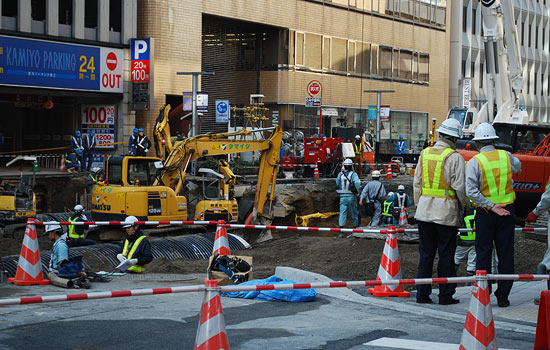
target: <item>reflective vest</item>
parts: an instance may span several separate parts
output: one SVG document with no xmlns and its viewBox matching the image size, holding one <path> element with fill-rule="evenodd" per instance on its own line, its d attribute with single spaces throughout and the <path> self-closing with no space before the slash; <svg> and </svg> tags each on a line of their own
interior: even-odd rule
<svg viewBox="0 0 550 350">
<path fill-rule="evenodd" d="M 355 154 L 357 155 L 361 155 L 362 153 L 362 147 L 361 142 L 358 146 L 356 142 L 352 143 L 354 144 Z"/>
<path fill-rule="evenodd" d="M 123 248 L 122 254 L 126 256 L 130 261 L 140 244 L 146 237 L 147 236 L 141 236 L 132 244 L 129 243 L 128 239 L 126 239 Z M 145 271 L 145 266 L 141 265 L 133 265 L 135 266 L 131 266 L 128 270 L 139 273 L 144 273 Z M 129 249 L 129 254 L 128 252 Z"/>
<path fill-rule="evenodd" d="M 385 202 L 384 200 L 383 206 L 384 206 L 382 214 L 384 216 L 388 216 L 392 217 L 393 215 L 393 213 L 391 211 L 391 205 L 393 204 L 393 200 L 390 201 L 386 200 Z"/>
<path fill-rule="evenodd" d="M 496 204 L 509 204 L 514 202 L 515 198 L 515 193 L 512 186 L 512 177 L 510 160 L 506 151 L 500 150 L 493 150 L 495 151 L 479 153 L 474 157 L 480 165 L 482 178 L 482 185 L 480 191 L 483 196 L 488 200 L 493 202 Z"/>
<path fill-rule="evenodd" d="M 85 238 L 85 234 L 77 234 L 75 230 L 75 226 L 73 225 L 69 225 L 69 232 L 68 234 L 69 238 L 77 239 L 80 238 Z M 71 222 L 75 222 L 80 218 L 78 217 L 77 217 L 73 219 L 69 218 L 68 221 Z"/>
<path fill-rule="evenodd" d="M 432 146 L 422 151 L 422 184 L 420 192 L 421 196 L 441 198 L 455 199 L 457 198 L 456 193 L 447 183 L 443 175 L 443 164 L 446 158 L 456 151 L 450 148 L 434 149 Z"/>
<path fill-rule="evenodd" d="M 465 225 L 467 229 L 475 229 L 475 217 L 476 211 L 475 208 L 473 214 L 464 217 Z M 461 240 L 466 241 L 475 241 L 475 235 L 476 237 L 475 231 L 470 231 L 468 232 L 460 232 L 459 236 Z"/>
<path fill-rule="evenodd" d="M 396 206 L 400 209 L 405 207 L 406 198 L 407 194 L 404 193 L 402 194 L 397 193 L 396 195 L 397 203 L 398 205 Z"/>
</svg>

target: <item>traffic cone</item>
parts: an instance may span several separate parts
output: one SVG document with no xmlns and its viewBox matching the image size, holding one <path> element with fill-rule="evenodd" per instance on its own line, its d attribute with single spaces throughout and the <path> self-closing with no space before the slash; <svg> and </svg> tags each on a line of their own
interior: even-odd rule
<svg viewBox="0 0 550 350">
<path fill-rule="evenodd" d="M 393 175 L 392 177 L 392 168 L 391 163 L 387 165 L 387 171 L 386 178 L 388 179 L 392 179 Z"/>
<path fill-rule="evenodd" d="M 495 330 L 492 312 L 489 289 L 487 280 L 483 279 L 476 279 L 472 292 L 472 297 L 470 300 L 469 309 L 467 314 L 464 328 L 461 339 L 459 350 L 474 350 L 499 349 L 495 337 Z M 486 271 L 481 271 L 477 270 L 476 276 L 486 276 Z"/>
<path fill-rule="evenodd" d="M 65 156 L 63 153 L 60 164 L 59 171 L 66 172 L 67 170 L 65 164 Z"/>
<path fill-rule="evenodd" d="M 399 220 L 399 226 L 404 226 L 408 225 L 408 223 L 406 211 L 404 207 L 402 207 L 400 211 Z"/>
<path fill-rule="evenodd" d="M 319 164 L 315 163 L 314 174 L 313 173 L 313 178 L 317 179 L 319 178 L 319 174 L 318 165 Z"/>
<path fill-rule="evenodd" d="M 215 255 L 217 253 L 221 255 L 231 255 L 228 238 L 226 230 L 224 226 L 225 222 L 223 220 L 219 220 L 218 222 L 212 255 Z"/>
<path fill-rule="evenodd" d="M 533 350 L 541 350 L 550 348 L 550 291 L 542 291 L 540 297 L 537 323 L 535 341 Z"/>
<path fill-rule="evenodd" d="M 15 278 L 8 278 L 8 282 L 17 285 L 25 286 L 30 285 L 46 285 L 50 283 L 49 279 L 44 279 L 41 263 L 39 247 L 37 237 L 36 227 L 34 224 L 34 218 L 29 218 L 27 224 L 24 237 Z"/>
<path fill-rule="evenodd" d="M 341 172 L 345 172 L 344 160 L 342 163 Z"/>
<path fill-rule="evenodd" d="M 401 279 L 402 277 L 396 232 L 395 227 L 389 227 L 387 236 L 376 280 L 382 280 Z M 401 285 L 384 286 L 382 285 L 374 288 L 369 288 L 368 292 L 374 296 L 381 297 L 389 297 L 393 296 L 402 297 L 409 297 L 411 292 L 405 291 Z"/>
<path fill-rule="evenodd" d="M 200 314 L 200 319 L 195 340 L 194 350 L 218 350 L 220 349 L 229 350 L 229 344 L 225 326 L 225 324 L 221 301 L 218 289 L 218 285 L 216 280 L 209 280 L 205 279 L 206 291 L 202 303 Z"/>
</svg>

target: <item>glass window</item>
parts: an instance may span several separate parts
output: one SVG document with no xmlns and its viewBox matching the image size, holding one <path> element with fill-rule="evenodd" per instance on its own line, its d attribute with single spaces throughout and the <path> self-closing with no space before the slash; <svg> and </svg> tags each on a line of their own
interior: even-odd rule
<svg viewBox="0 0 550 350">
<path fill-rule="evenodd" d="M 31 16 L 33 20 L 38 21 L 44 21 L 45 19 L 45 11 L 46 11 L 45 7 L 46 5 L 45 0 L 32 0 L 31 3 Z"/>
<path fill-rule="evenodd" d="M 480 68 L 479 83 L 479 87 L 482 88 L 483 88 L 484 78 L 484 63 L 480 63 Z"/>
<path fill-rule="evenodd" d="M 295 63 L 295 49 L 296 51 L 295 44 L 295 36 L 296 34 L 294 30 L 290 30 L 289 33 L 289 61 L 291 65 L 294 65 Z"/>
<path fill-rule="evenodd" d="M 304 65 L 304 45 L 305 37 L 304 33 L 296 32 L 296 60 L 295 64 L 298 65 Z"/>
<path fill-rule="evenodd" d="M 371 44 L 371 74 L 377 76 L 378 76 L 379 72 L 378 65 L 379 67 L 378 61 L 379 63 L 379 46 L 375 44 Z"/>
<path fill-rule="evenodd" d="M 116 32 L 120 32 L 121 31 L 122 7 L 121 0 L 110 0 L 109 7 L 109 29 L 112 31 Z"/>
<path fill-rule="evenodd" d="M 98 4 L 97 0 L 85 0 L 85 27 L 88 28 L 96 28 L 97 26 Z"/>
<path fill-rule="evenodd" d="M 422 150 L 426 140 L 429 138 L 427 133 L 428 129 L 428 114 L 419 112 L 411 112 L 411 132 L 410 137 L 411 138 L 407 139 L 408 146 L 407 148 L 413 153 L 420 153 Z"/>
<path fill-rule="evenodd" d="M 356 71 L 355 66 L 355 55 L 356 51 L 355 50 L 356 46 L 354 41 L 349 41 L 348 44 L 348 57 L 347 71 L 350 72 L 354 72 Z"/>
<path fill-rule="evenodd" d="M 321 67 L 322 41 L 322 36 L 317 34 L 306 33 L 305 53 L 306 57 L 305 58 L 305 66 L 306 66 L 312 69 L 316 69 L 320 70 L 322 66 Z"/>
<path fill-rule="evenodd" d="M 72 0 L 59 0 L 59 24 L 71 25 L 72 23 Z"/>
<path fill-rule="evenodd" d="M 465 34 L 467 30 L 467 13 L 468 15 L 467 7 L 463 7 L 463 13 L 462 30 Z"/>
<path fill-rule="evenodd" d="M 332 59 L 331 64 L 332 70 L 345 72 L 347 67 L 347 60 L 346 55 L 347 43 L 346 39 L 332 38 Z"/>
<path fill-rule="evenodd" d="M 536 26 L 535 35 L 535 48 L 538 49 L 538 40 L 539 28 L 540 27 Z"/>
<path fill-rule="evenodd" d="M 533 25 L 529 24 L 528 29 L 528 47 L 531 47 L 531 38 L 532 26 Z"/>
<path fill-rule="evenodd" d="M 419 55 L 419 81 L 424 82 L 429 82 L 429 54 L 421 53 Z"/>
<path fill-rule="evenodd" d="M 128 162 L 128 180 L 131 185 L 137 180 L 139 180 L 141 186 L 149 186 L 153 184 L 156 177 L 156 168 L 154 164 L 155 161 L 151 159 L 129 159 Z"/>
<path fill-rule="evenodd" d="M 330 69 L 331 46 L 331 38 L 327 37 L 324 37 L 323 42 L 323 51 L 322 55 L 323 63 L 322 69 Z"/>
<path fill-rule="evenodd" d="M 17 17 L 18 5 L 18 1 L 12 1 L 2 1 L 1 6 L 2 4 L 2 16 L 9 17 Z"/>
<path fill-rule="evenodd" d="M 114 164 L 111 162 L 109 162 L 108 169 L 108 179 L 107 179 L 110 184 L 115 184 L 122 185 L 122 165 L 120 164 Z"/>
<path fill-rule="evenodd" d="M 399 70 L 399 49 L 395 48 L 392 51 L 392 78 L 398 78 Z"/>
<path fill-rule="evenodd" d="M 417 81 L 418 81 L 418 62 L 419 56 L 418 52 L 414 52 L 413 54 L 412 71 L 412 80 Z"/>
<path fill-rule="evenodd" d="M 400 50 L 399 57 L 399 78 L 408 80 L 412 80 L 412 51 Z"/>
<path fill-rule="evenodd" d="M 385 77 L 391 78 L 392 74 L 392 48 L 390 47 L 380 47 L 380 76 Z"/>
<path fill-rule="evenodd" d="M 357 67 L 357 71 L 362 75 L 370 75 L 370 43 L 361 43 L 357 45 L 362 47 L 358 47 L 357 62 L 356 61 Z"/>
<path fill-rule="evenodd" d="M 476 33 L 476 14 L 477 10 L 476 8 L 472 8 L 472 34 L 475 35 Z"/>
</svg>

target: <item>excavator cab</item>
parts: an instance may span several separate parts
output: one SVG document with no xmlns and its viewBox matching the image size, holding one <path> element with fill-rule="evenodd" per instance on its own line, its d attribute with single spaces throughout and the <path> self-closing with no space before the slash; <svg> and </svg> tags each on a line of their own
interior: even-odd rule
<svg viewBox="0 0 550 350">
<path fill-rule="evenodd" d="M 229 165 L 224 160 L 220 160 L 219 169 L 220 173 L 208 168 L 201 168 L 197 171 L 202 175 L 202 199 L 197 204 L 195 210 L 195 220 L 223 220 L 227 222 L 234 222 L 238 220 L 238 204 L 236 200 L 233 196 L 233 188 L 235 177 L 229 168 Z"/>
<path fill-rule="evenodd" d="M 151 186 L 155 180 L 157 172 L 156 164 L 161 160 L 155 157 L 113 156 L 107 160 L 106 173 L 108 183 L 115 185 L 132 185 Z"/>
</svg>

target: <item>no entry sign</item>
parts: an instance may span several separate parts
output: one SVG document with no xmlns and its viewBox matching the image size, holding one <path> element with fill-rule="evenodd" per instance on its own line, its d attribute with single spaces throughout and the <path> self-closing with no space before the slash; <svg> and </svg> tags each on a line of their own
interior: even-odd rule
<svg viewBox="0 0 550 350">
<path fill-rule="evenodd" d="M 310 97 L 316 97 L 321 96 L 322 86 L 320 82 L 316 80 L 312 80 L 314 81 L 310 81 L 307 87 L 307 91 Z"/>
</svg>

